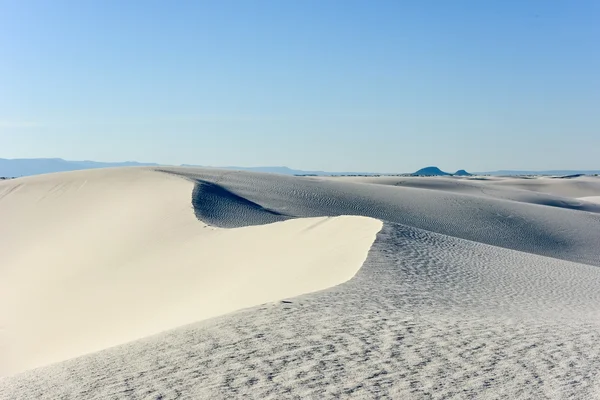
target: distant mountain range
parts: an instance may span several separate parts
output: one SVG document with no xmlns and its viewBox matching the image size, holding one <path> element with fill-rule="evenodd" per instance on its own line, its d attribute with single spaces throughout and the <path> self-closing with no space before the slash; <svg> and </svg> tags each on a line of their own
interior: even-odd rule
<svg viewBox="0 0 600 400">
<path fill-rule="evenodd" d="M 379 175 L 379 173 L 365 172 L 338 172 L 316 171 L 297 170 L 282 166 L 249 167 L 228 166 L 224 167 L 217 167 L 219 168 L 235 170 L 239 170 L 257 172 L 273 173 L 287 175 L 329 176 L 352 175 Z M 209 166 L 182 164 L 181 167 L 207 167 Z"/>
<path fill-rule="evenodd" d="M 141 166 L 156 166 L 159 164 L 149 163 L 141 163 L 130 161 L 126 162 L 112 163 L 88 161 L 68 161 L 58 158 L 21 159 L 4 159 L 0 158 L 0 176 L 5 177 L 17 177 L 34 175 L 58 172 L 62 172 L 78 170 L 103 168 L 112 167 Z"/>
<path fill-rule="evenodd" d="M 50 173 L 90 169 L 114 167 L 141 166 L 158 166 L 161 164 L 153 163 L 142 163 L 133 161 L 121 162 L 99 162 L 84 160 L 86 161 L 70 161 L 58 158 L 13 159 L 4 159 L 0 158 L 0 177 L 19 177 Z M 291 169 L 284 166 L 247 167 L 227 166 L 218 168 L 237 170 L 272 173 L 288 175 L 312 175 L 316 176 L 339 175 L 377 175 L 376 173 L 364 172 L 339 172 L 311 171 Z M 181 167 L 209 167 L 209 166 L 182 164 Z"/>
<path fill-rule="evenodd" d="M 600 174 L 600 170 L 545 170 L 541 171 L 523 170 L 497 170 L 499 171 L 483 172 L 477 172 L 473 174 L 478 175 L 506 176 L 527 175 L 551 175 L 555 176 L 576 175 L 591 175 Z"/>
<path fill-rule="evenodd" d="M 112 167 L 141 166 L 158 166 L 161 164 L 151 163 L 141 163 L 133 161 L 119 162 L 69 161 L 57 158 L 13 159 L 0 159 L 0 177 L 17 177 L 59 172 Z M 414 173 L 402 174 L 406 175 L 435 176 L 444 176 L 453 175 L 457 176 L 484 175 L 557 175 L 600 174 L 600 170 L 560 170 L 540 171 L 504 170 L 488 172 L 479 172 L 470 174 L 464 170 L 460 170 L 453 174 L 445 172 L 434 166 L 421 169 Z M 397 175 L 397 173 L 349 172 L 312 171 L 293 169 L 283 166 L 245 167 L 229 166 L 219 168 L 291 175 L 324 176 L 357 175 Z M 192 165 L 184 164 L 180 166 L 195 167 L 202 167 L 199 165 Z"/>
</svg>

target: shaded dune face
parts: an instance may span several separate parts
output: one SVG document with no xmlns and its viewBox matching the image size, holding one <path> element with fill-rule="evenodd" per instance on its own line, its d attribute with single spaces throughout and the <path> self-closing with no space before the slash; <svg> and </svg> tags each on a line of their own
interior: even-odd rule
<svg viewBox="0 0 600 400">
<path fill-rule="evenodd" d="M 333 180 L 242 172 L 176 168 L 163 171 L 180 175 L 197 182 L 197 188 L 212 182 L 210 195 L 222 198 L 217 201 L 210 201 L 206 207 L 200 200 L 195 202 L 197 216 L 202 219 L 212 220 L 216 226 L 245 226 L 251 218 L 257 224 L 269 222 L 276 218 L 329 216 L 334 215 L 362 215 L 447 235 L 511 249 L 583 263 L 600 266 L 600 249 L 597 232 L 600 221 L 600 215 L 571 209 L 575 199 L 557 200 L 551 198 L 553 206 L 526 203 L 503 198 L 500 191 L 495 198 L 493 190 L 487 197 L 444 191 L 359 183 L 337 179 Z M 223 212 L 218 212 L 209 204 L 218 204 Z M 524 193 L 525 197 L 534 197 L 536 193 Z M 255 205 L 251 206 L 236 207 L 239 203 Z M 205 191 L 206 186 L 197 193 Z"/>
<path fill-rule="evenodd" d="M 196 215 L 198 219 L 208 224 L 225 228 L 231 228 L 255 225 L 259 225 L 282 221 L 293 218 L 284 214 L 264 207 L 243 197 L 239 196 L 219 185 L 208 181 L 197 180 L 192 195 L 192 204 Z"/>
</svg>

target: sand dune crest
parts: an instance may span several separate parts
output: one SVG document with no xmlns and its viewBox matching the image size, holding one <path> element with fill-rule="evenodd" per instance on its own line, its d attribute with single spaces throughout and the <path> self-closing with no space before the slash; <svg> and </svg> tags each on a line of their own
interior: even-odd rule
<svg viewBox="0 0 600 400">
<path fill-rule="evenodd" d="M 180 177 L 144 169 L 112 169 L 66 173 L 27 178 L 4 183 L 0 187 L 0 259 L 1 327 L 1 373 L 9 374 L 63 360 L 146 336 L 182 325 L 247 307 L 326 288 L 350 279 L 364 262 L 369 248 L 381 226 L 381 222 L 367 217 L 305 218 L 237 229 L 223 229 L 211 227 L 196 219 L 191 202 L 194 184 Z"/>
</svg>

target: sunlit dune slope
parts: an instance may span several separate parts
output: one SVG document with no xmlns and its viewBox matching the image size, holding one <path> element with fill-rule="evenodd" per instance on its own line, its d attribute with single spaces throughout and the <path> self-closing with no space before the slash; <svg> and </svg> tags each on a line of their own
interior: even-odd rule
<svg viewBox="0 0 600 400">
<path fill-rule="evenodd" d="M 350 279 L 361 266 L 381 224 L 378 220 L 362 217 L 351 217 L 295 219 L 272 224 L 235 229 L 222 229 L 209 226 L 196 218 L 192 204 L 193 183 L 180 177 L 145 169 L 134 168 L 85 171 L 45 175 L 0 183 L 0 325 L 1 372 L 7 374 L 63 360 L 245 307 L 326 288 Z"/>
</svg>

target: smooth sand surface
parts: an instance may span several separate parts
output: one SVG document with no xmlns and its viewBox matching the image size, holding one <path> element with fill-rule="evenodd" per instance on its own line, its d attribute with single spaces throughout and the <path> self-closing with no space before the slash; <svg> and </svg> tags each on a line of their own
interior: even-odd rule
<svg viewBox="0 0 600 400">
<path fill-rule="evenodd" d="M 109 169 L 39 176 L 2 183 L 0 187 L 0 287 L 2 324 L 0 366 L 4 375 L 64 360 L 150 335 L 182 325 L 262 303 L 326 288 L 350 279 L 360 268 L 381 225 L 379 221 L 365 217 L 305 218 L 264 225 L 235 229 L 209 227 L 196 219 L 191 202 L 193 183 L 172 175 L 140 169 Z"/>
<path fill-rule="evenodd" d="M 588 202 L 600 204 L 600 196 L 587 196 L 585 197 L 580 197 L 579 200 L 582 200 Z"/>
<path fill-rule="evenodd" d="M 0 379 L 0 398 L 173 399 L 179 398 L 210 399 L 337 399 L 341 398 L 376 399 L 596 399 L 600 396 L 600 216 L 594 203 L 577 197 L 596 196 L 597 177 L 555 178 L 416 178 L 313 178 L 191 168 L 170 168 L 162 170 L 169 179 L 186 179 L 188 202 L 199 220 L 216 227 L 221 234 L 279 226 L 323 216 L 356 215 L 384 221 L 375 241 L 361 240 L 369 254 L 354 278 L 340 284 L 280 301 L 265 301 L 258 305 L 68 360 Z M 370 235 L 380 229 L 371 219 L 356 221 L 375 225 Z M 291 253 L 283 263 L 293 262 Z M 365 231 L 357 227 L 352 235 Z"/>
</svg>

